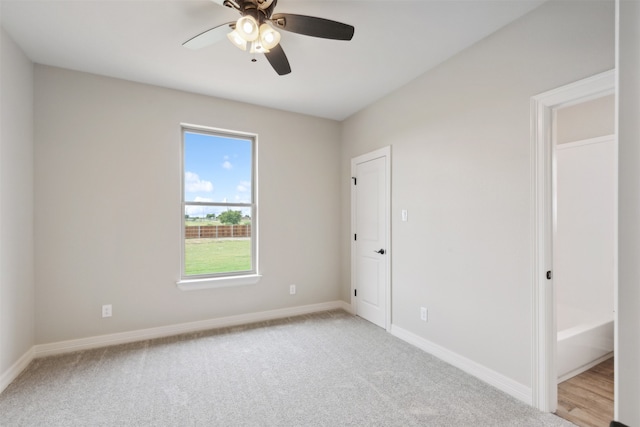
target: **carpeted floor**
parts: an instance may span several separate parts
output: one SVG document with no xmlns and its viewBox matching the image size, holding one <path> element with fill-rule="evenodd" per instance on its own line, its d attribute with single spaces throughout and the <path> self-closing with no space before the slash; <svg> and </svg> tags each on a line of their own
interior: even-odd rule
<svg viewBox="0 0 640 427">
<path fill-rule="evenodd" d="M 385 332 L 386 331 L 340 310 L 232 328 L 228 328 L 79 352 L 35 360 L 0 396 L 0 426 L 386 426 L 573 426 L 554 415 L 540 412 Z"/>
</svg>

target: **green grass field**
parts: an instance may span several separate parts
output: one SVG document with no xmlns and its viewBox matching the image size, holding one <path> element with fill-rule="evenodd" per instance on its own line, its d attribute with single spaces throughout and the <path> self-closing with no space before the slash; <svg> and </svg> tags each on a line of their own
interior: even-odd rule
<svg viewBox="0 0 640 427">
<path fill-rule="evenodd" d="M 205 238 L 201 239 L 185 239 L 185 271 L 186 275 L 191 275 L 217 273 L 222 273 L 236 271 L 246 271 L 251 269 L 251 239 L 220 239 Z"/>
</svg>

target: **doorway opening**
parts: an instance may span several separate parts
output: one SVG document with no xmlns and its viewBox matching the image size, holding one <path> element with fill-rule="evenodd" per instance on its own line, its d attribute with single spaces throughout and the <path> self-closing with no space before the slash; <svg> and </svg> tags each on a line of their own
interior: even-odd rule
<svg viewBox="0 0 640 427">
<path fill-rule="evenodd" d="M 611 94 L 569 106 L 554 109 L 552 126 L 553 202 L 553 263 L 557 340 L 556 365 L 558 388 L 556 414 L 582 427 L 608 425 L 614 416 L 614 300 L 616 273 L 617 219 L 617 142 L 615 136 L 615 95 Z"/>
<path fill-rule="evenodd" d="M 558 405 L 558 384 L 559 362 L 557 358 L 558 350 L 558 311 L 556 303 L 558 286 L 563 275 L 563 269 L 555 256 L 562 247 L 557 247 L 556 236 L 557 217 L 556 192 L 556 171 L 557 164 L 556 139 L 558 135 L 557 120 L 557 113 L 574 106 L 615 94 L 615 74 L 612 70 L 536 96 L 531 99 L 532 197 L 533 216 L 532 225 L 533 244 L 532 257 L 532 295 L 533 299 L 532 322 L 532 405 L 544 411 L 556 412 Z M 613 311 L 617 302 L 617 262 L 614 258 L 613 265 Z M 614 227 L 614 252 L 617 245 L 617 218 Z M 617 347 L 617 330 L 614 325 L 613 351 Z M 617 415 L 617 403 L 614 397 L 614 415 Z M 613 177 L 617 183 L 617 168 Z M 614 311 L 613 320 L 615 326 L 616 313 Z M 591 145 L 583 141 L 583 145 Z M 617 150 L 615 154 L 617 163 Z"/>
</svg>

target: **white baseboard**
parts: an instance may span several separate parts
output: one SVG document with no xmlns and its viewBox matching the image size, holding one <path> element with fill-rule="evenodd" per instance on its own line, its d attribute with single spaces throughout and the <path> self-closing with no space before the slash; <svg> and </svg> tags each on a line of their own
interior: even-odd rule
<svg viewBox="0 0 640 427">
<path fill-rule="evenodd" d="M 280 309 L 225 317 L 140 330 L 84 338 L 38 345 L 34 346 L 34 357 L 42 357 L 70 352 L 158 338 L 204 330 L 245 324 L 289 317 L 336 309 L 343 309 L 350 312 L 352 306 L 343 301 L 332 301 L 330 302 Z"/>
<path fill-rule="evenodd" d="M 477 363 L 467 358 L 429 341 L 413 333 L 392 324 L 390 332 L 395 336 L 454 366 L 510 395 L 515 398 L 529 405 L 532 405 L 532 399 L 531 388 L 521 384 L 503 375 Z"/>
<path fill-rule="evenodd" d="M 595 360 L 565 374 L 566 375 L 559 376 L 557 382 L 560 383 L 565 381 L 571 378 L 587 371 L 601 363 L 613 357 L 614 357 L 614 352 L 611 352 Z"/>
<path fill-rule="evenodd" d="M 340 304 L 340 308 L 349 313 L 355 315 L 355 312 L 351 303 L 349 303 L 342 301 L 335 301 Z"/>
<path fill-rule="evenodd" d="M 21 356 L 7 371 L 3 372 L 0 378 L 0 393 L 2 393 L 11 382 L 13 382 L 20 374 L 29 364 L 34 358 L 35 354 L 33 346 L 28 351 Z"/>
</svg>

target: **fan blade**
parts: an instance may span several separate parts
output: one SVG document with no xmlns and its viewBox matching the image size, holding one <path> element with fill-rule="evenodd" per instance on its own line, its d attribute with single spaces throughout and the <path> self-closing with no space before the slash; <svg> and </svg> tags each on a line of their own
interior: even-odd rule
<svg viewBox="0 0 640 427">
<path fill-rule="evenodd" d="M 290 65 L 282 47 L 279 44 L 269 50 L 271 51 L 265 54 L 268 61 L 272 66 L 278 75 L 285 75 L 290 73 L 291 71 Z"/>
<path fill-rule="evenodd" d="M 233 30 L 232 25 L 235 25 L 235 22 L 229 22 L 205 31 L 199 34 L 183 43 L 183 46 L 194 50 L 202 48 L 213 44 L 225 38 L 228 33 Z"/>
<path fill-rule="evenodd" d="M 354 34 L 354 27 L 346 24 L 326 19 L 316 17 L 301 15 L 281 13 L 282 14 L 275 14 L 271 17 L 271 21 L 279 28 L 296 33 L 316 37 L 339 40 L 351 40 Z"/>
</svg>

